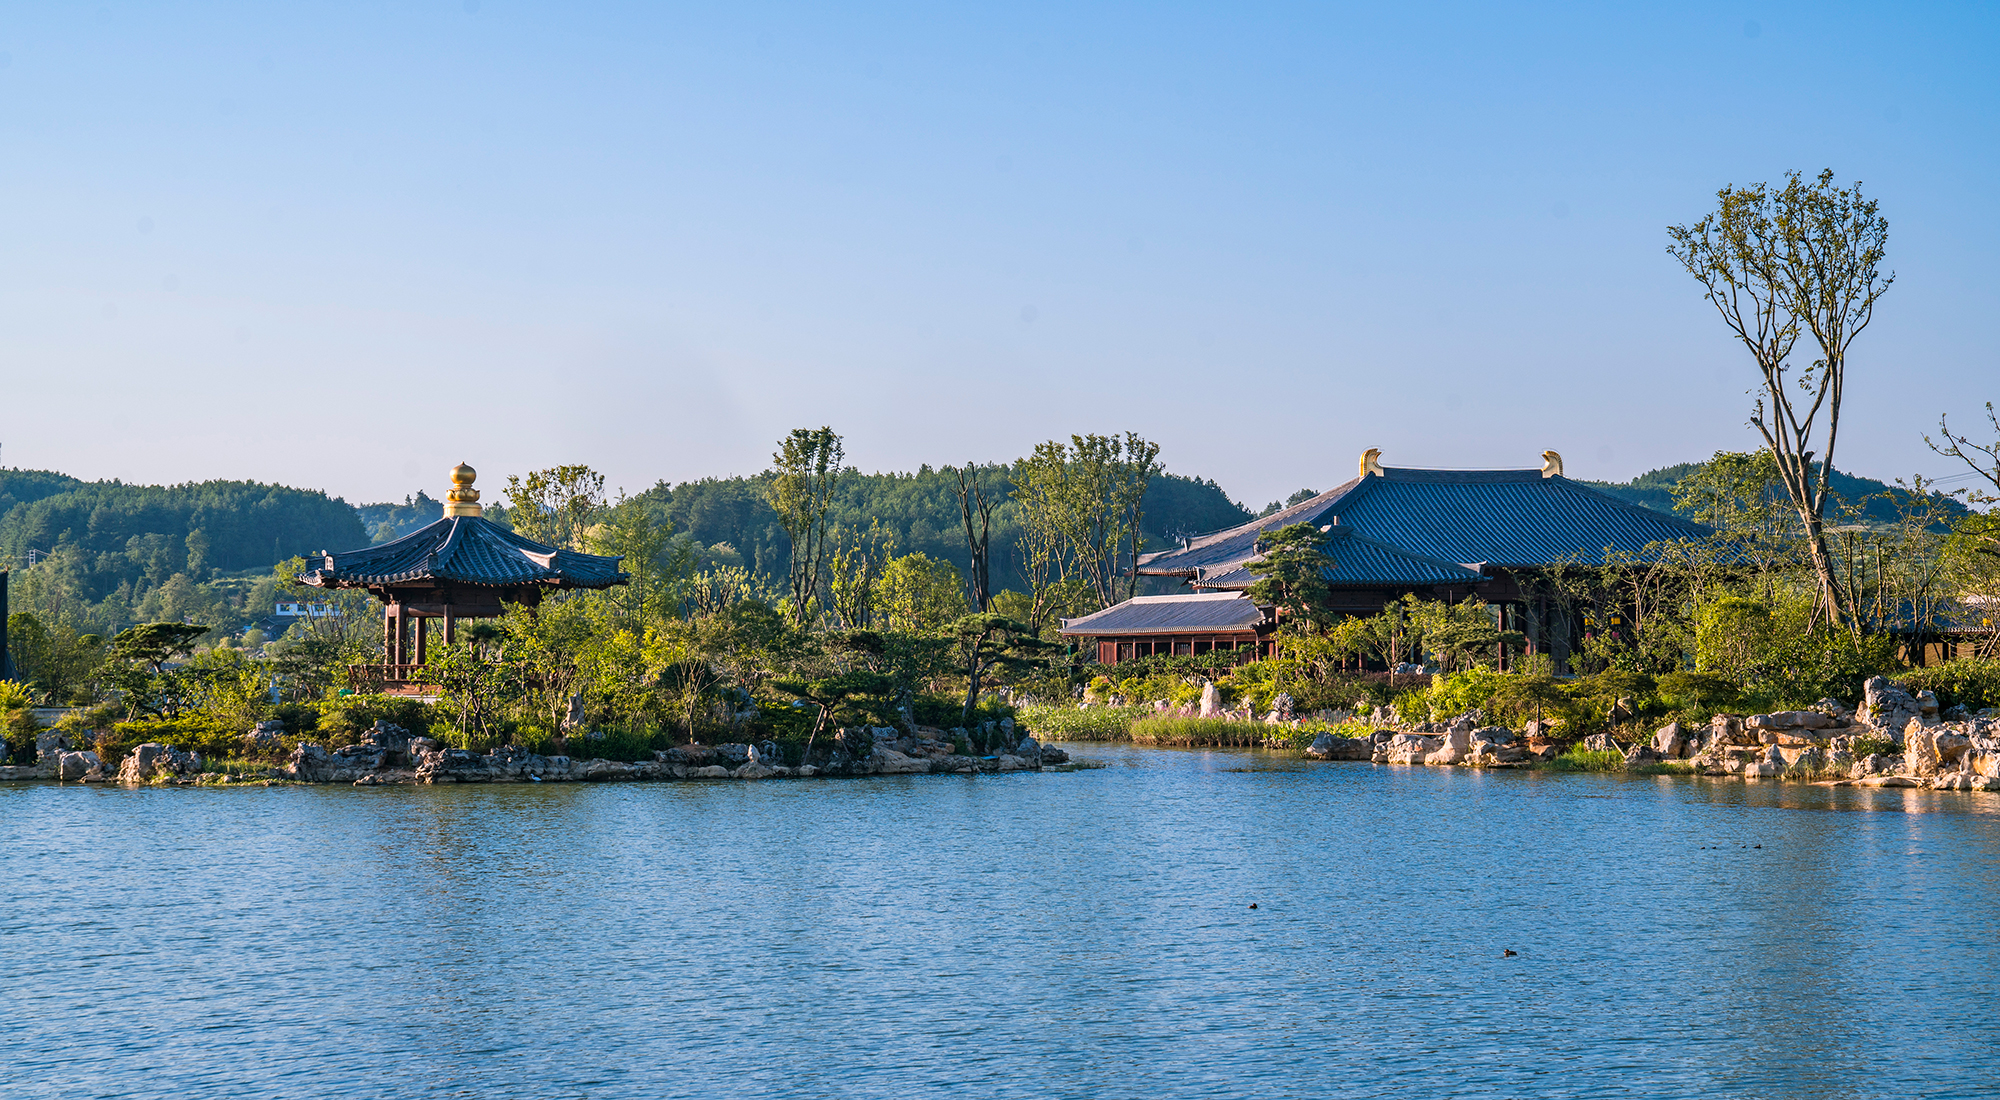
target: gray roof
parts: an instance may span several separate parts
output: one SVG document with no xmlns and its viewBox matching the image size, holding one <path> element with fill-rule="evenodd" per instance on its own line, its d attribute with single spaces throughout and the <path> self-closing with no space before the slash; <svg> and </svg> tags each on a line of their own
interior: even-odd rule
<svg viewBox="0 0 2000 1100">
<path fill-rule="evenodd" d="M 1574 561 L 1598 563 L 1609 549 L 1645 558 L 1650 543 L 1708 537 L 1712 532 L 1701 525 L 1621 501 L 1581 483 L 1560 476 L 1544 477 L 1540 470 L 1457 471 L 1385 468 L 1380 476 L 1360 477 L 1294 506 L 1231 529 L 1192 539 L 1183 547 L 1140 556 L 1140 574 L 1201 577 L 1240 567 L 1255 558 L 1260 535 L 1298 521 L 1353 530 L 1373 543 L 1422 559 L 1465 566 L 1534 567 Z"/>
<path fill-rule="evenodd" d="M 447 517 L 395 541 L 363 549 L 325 555 L 322 566 L 300 574 L 300 582 L 324 588 L 363 587 L 435 580 L 483 586 L 541 585 L 556 588 L 605 588 L 629 582 L 629 576 L 618 570 L 622 558 L 559 549 L 525 538 L 482 517 Z"/>
<path fill-rule="evenodd" d="M 1346 526 L 1332 526 L 1327 532 L 1323 550 L 1330 563 L 1321 575 L 1334 588 L 1420 587 L 1453 584 L 1476 584 L 1484 579 L 1484 574 L 1476 568 L 1411 553 L 1364 536 Z M 1249 564 L 1202 572 L 1189 583 L 1199 590 L 1246 590 L 1260 577 L 1254 557 Z"/>
<path fill-rule="evenodd" d="M 1146 634 L 1190 634 L 1250 632 L 1266 620 L 1266 612 L 1244 595 L 1234 592 L 1220 592 L 1136 597 L 1090 615 L 1062 620 L 1060 634 L 1075 636 L 1100 636 Z"/>
</svg>

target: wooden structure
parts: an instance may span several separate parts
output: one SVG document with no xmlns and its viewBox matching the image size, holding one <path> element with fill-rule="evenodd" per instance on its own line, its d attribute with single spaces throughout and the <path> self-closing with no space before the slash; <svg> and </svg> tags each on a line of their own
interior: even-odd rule
<svg viewBox="0 0 2000 1100">
<path fill-rule="evenodd" d="M 1190 655 L 1235 651 L 1246 661 L 1270 655 L 1272 643 L 1268 637 L 1277 624 L 1270 608 L 1260 607 L 1239 592 L 1137 597 L 1093 614 L 1060 622 L 1060 634 L 1072 640 L 1092 639 L 1099 663 L 1112 664 L 1158 654 Z"/>
<path fill-rule="evenodd" d="M 1179 547 L 1139 556 L 1135 569 L 1140 576 L 1177 579 L 1190 591 L 1185 595 L 1148 598 L 1191 601 L 1213 593 L 1244 594 L 1255 581 L 1265 534 L 1295 523 L 1310 523 L 1326 534 L 1326 580 L 1333 590 L 1333 612 L 1350 615 L 1374 615 L 1407 593 L 1452 601 L 1478 597 L 1497 609 L 1500 629 L 1524 632 L 1531 651 L 1547 652 L 1561 668 L 1590 626 L 1549 600 L 1545 580 L 1552 569 L 1603 565 L 1609 552 L 1637 565 L 1656 559 L 1662 545 L 1710 536 L 1709 528 L 1631 504 L 1564 476 L 1561 455 L 1545 450 L 1541 468 L 1486 470 L 1432 470 L 1383 467 L 1378 449 L 1362 454 L 1357 477 L 1308 500 L 1236 527 L 1183 541 Z M 1064 634 L 1081 637 L 1085 628 L 1117 626 L 1122 620 L 1112 615 L 1128 603 L 1064 625 Z M 1112 655 L 1125 660 L 1122 635 Z"/>
<path fill-rule="evenodd" d="M 629 576 L 619 570 L 620 557 L 589 554 L 547 546 L 502 527 L 483 517 L 473 468 L 461 463 L 451 471 L 452 484 L 442 519 L 414 533 L 386 544 L 340 553 L 321 552 L 321 565 L 298 575 L 299 582 L 324 589 L 363 588 L 384 604 L 384 662 L 349 670 L 355 686 L 394 693 L 421 691 L 417 674 L 427 660 L 432 623 L 437 624 L 443 644 L 456 643 L 458 620 L 499 617 L 509 602 L 534 608 L 550 590 L 599 589 L 629 583 Z"/>
</svg>

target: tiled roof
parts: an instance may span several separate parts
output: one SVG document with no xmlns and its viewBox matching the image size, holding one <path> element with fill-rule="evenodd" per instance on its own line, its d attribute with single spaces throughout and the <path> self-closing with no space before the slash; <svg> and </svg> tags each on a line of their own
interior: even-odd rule
<svg viewBox="0 0 2000 1100">
<path fill-rule="evenodd" d="M 1358 478 L 1294 506 L 1239 527 L 1190 540 L 1184 547 L 1141 556 L 1138 566 L 1141 574 L 1196 577 L 1236 567 L 1255 558 L 1258 535 L 1298 521 L 1351 529 L 1373 541 L 1419 557 L 1471 566 L 1526 567 L 1551 565 L 1566 561 L 1601 562 L 1607 549 L 1642 556 L 1649 542 L 1705 538 L 1712 533 L 1701 525 L 1624 502 L 1568 478 L 1543 476 L 1539 470 L 1456 471 L 1385 468 L 1382 475 Z"/>
<path fill-rule="evenodd" d="M 481 517 L 447 517 L 395 541 L 354 551 L 326 555 L 320 568 L 300 574 L 301 582 L 327 589 L 438 580 L 485 586 L 543 585 L 560 588 L 605 588 L 630 581 L 619 569 L 620 558 L 557 549 L 528 539 Z"/>
<path fill-rule="evenodd" d="M 1137 634 L 1187 634 L 1249 632 L 1265 620 L 1265 612 L 1245 596 L 1232 592 L 1135 597 L 1091 615 L 1061 621 L 1061 634 L 1076 636 L 1103 636 Z"/>
<path fill-rule="evenodd" d="M 1475 568 L 1411 553 L 1370 538 L 1344 525 L 1328 529 L 1323 551 L 1332 564 L 1322 574 L 1332 587 L 1389 587 L 1479 583 L 1485 576 Z M 1246 590 L 1259 577 L 1254 558 L 1249 564 L 1204 572 L 1189 583 L 1198 590 Z"/>
</svg>

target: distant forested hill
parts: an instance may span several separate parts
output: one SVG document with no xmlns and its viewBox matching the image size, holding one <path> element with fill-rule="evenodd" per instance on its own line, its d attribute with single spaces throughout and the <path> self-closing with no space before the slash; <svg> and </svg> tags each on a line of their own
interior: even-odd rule
<svg viewBox="0 0 2000 1100">
<path fill-rule="evenodd" d="M 293 555 L 364 545 L 368 540 L 356 510 L 323 492 L 250 482 L 216 481 L 169 486 L 140 486 L 114 481 L 89 483 L 46 471 L 0 470 L 0 502 L 11 502 L 0 516 L 0 564 L 18 571 L 14 610 L 34 609 L 99 630 L 116 629 L 147 618 L 192 616 L 219 621 L 231 598 L 210 584 L 223 574 L 264 570 Z"/>
<path fill-rule="evenodd" d="M 1662 512 L 1674 513 L 1674 488 L 1685 478 L 1699 470 L 1705 463 L 1683 463 L 1650 471 L 1626 483 L 1591 481 L 1584 482 L 1622 499 Z M 1879 480 L 1852 475 L 1835 469 L 1830 478 L 1830 486 L 1837 499 L 1849 502 L 1866 501 L 1864 515 L 1869 523 L 1892 523 L 1898 520 L 1898 512 L 1893 502 L 1880 496 L 1896 487 Z M 1965 514 L 1969 509 L 1955 500 L 1949 500 L 1947 508 L 1957 514 Z M 1837 513 L 1830 506 L 1829 518 Z"/>
<path fill-rule="evenodd" d="M 791 545 L 764 495 L 763 477 L 708 478 L 669 486 L 663 482 L 641 495 L 659 518 L 672 523 L 674 532 L 700 544 L 708 561 L 742 565 L 771 579 L 785 575 Z M 834 525 L 853 535 L 878 527 L 892 539 L 895 554 L 918 552 L 951 562 L 963 571 L 969 564 L 952 473 L 924 466 L 914 473 L 853 474 L 843 482 L 830 516 Z M 1212 481 L 1164 473 L 1152 480 L 1142 506 L 1142 527 L 1149 545 L 1156 547 L 1181 536 L 1215 530 L 1247 521 L 1253 516 Z M 1026 588 L 1015 549 L 1020 534 L 1006 467 L 994 465 L 982 469 L 989 498 L 997 503 L 991 535 L 994 588 Z"/>
</svg>

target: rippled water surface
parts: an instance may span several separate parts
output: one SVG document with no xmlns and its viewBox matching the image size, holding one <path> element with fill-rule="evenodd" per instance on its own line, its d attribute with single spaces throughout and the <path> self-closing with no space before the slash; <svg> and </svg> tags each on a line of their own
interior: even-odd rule
<svg viewBox="0 0 2000 1100">
<path fill-rule="evenodd" d="M 1064 774 L 759 783 L 200 790 L 0 785 L 11 872 L 0 914 L 0 1093 L 10 1096 L 452 1097 L 979 1096 L 1174 1097 L 1703 1096 L 1876 1097 L 1993 1095 L 2000 1024 L 2000 796 L 1301 763 L 1248 754 L 1081 748 L 1106 767 Z"/>
</svg>

